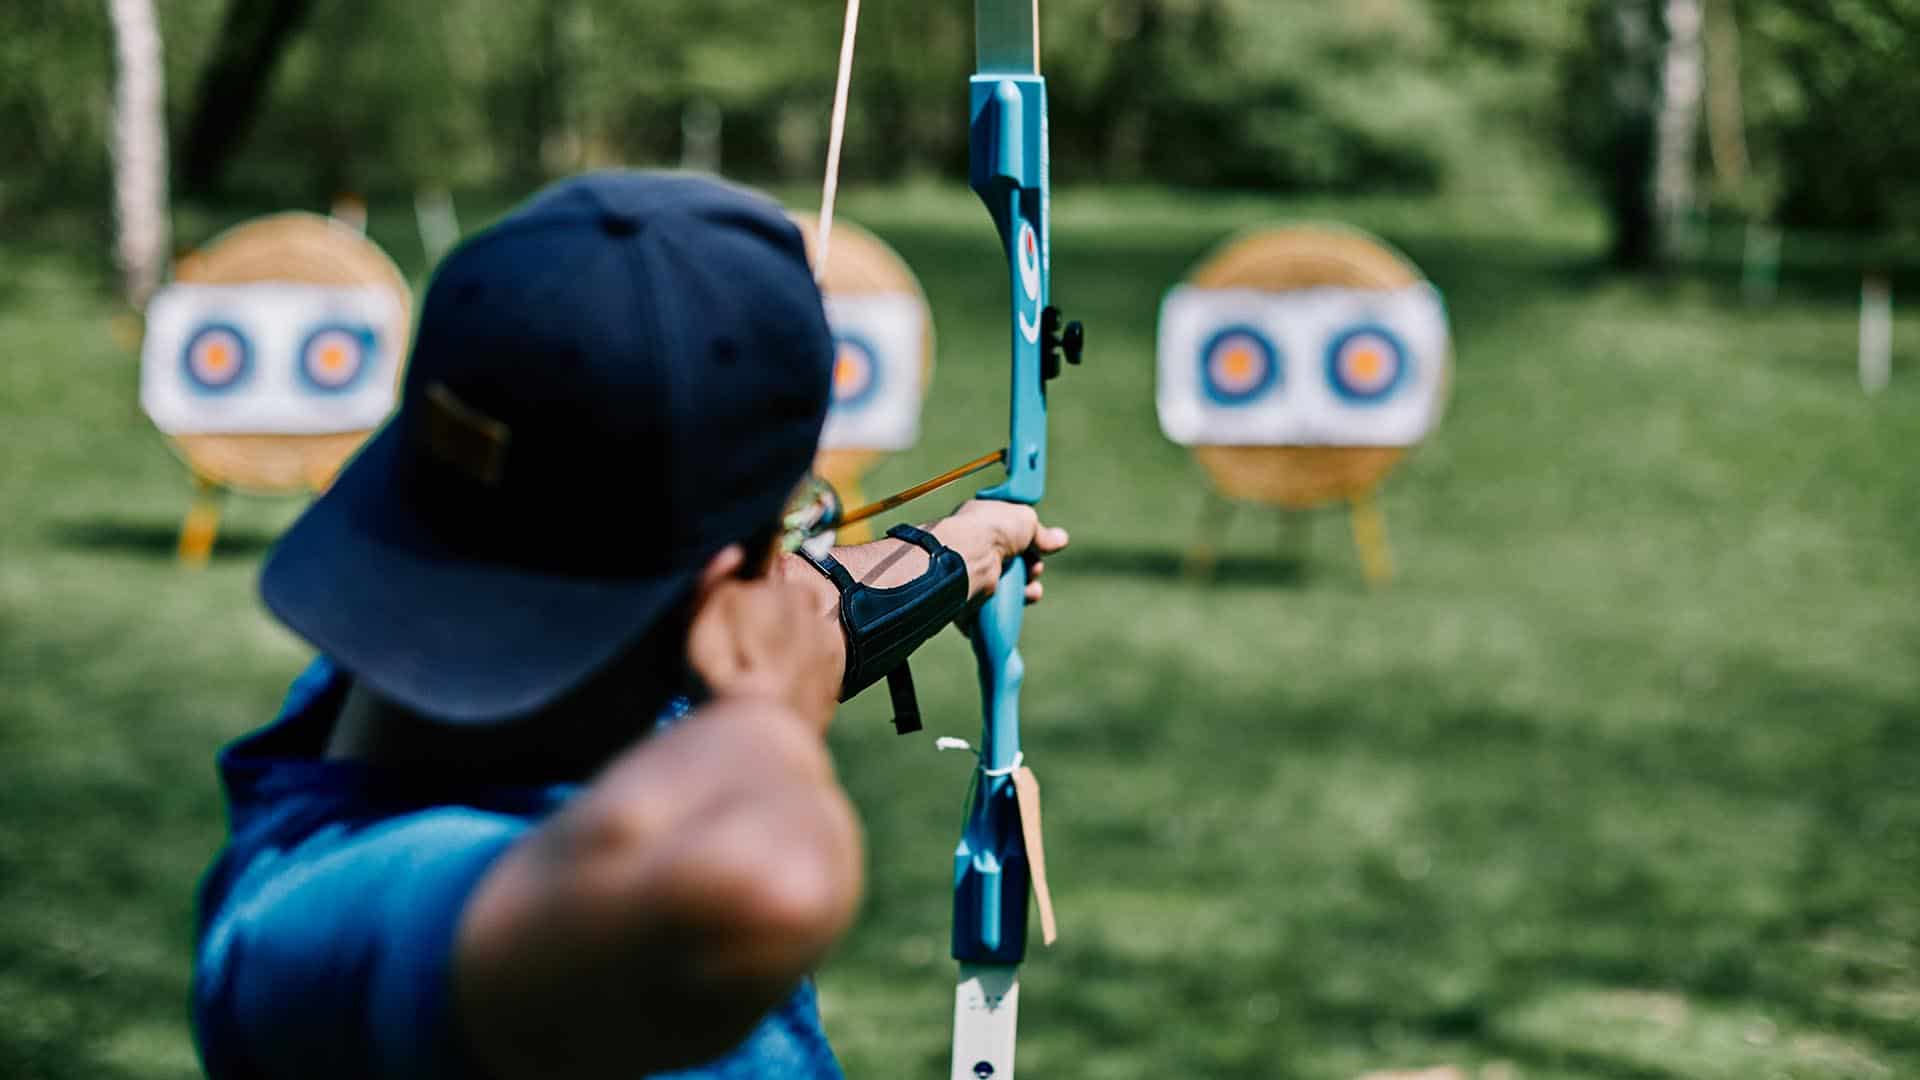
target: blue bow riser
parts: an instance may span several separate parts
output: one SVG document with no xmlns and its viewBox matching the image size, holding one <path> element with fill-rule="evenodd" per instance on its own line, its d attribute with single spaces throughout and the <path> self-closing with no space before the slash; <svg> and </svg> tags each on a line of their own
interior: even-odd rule
<svg viewBox="0 0 1920 1080">
<path fill-rule="evenodd" d="M 1045 492 L 1047 423 L 1042 367 L 1042 317 L 1051 300 L 1046 95 L 1043 77 L 989 73 L 971 80 L 971 184 L 995 220 L 1008 261 L 1012 306 L 1012 361 L 1008 477 L 978 497 L 1036 504 Z M 1030 875 L 1011 770 L 1020 755 L 1018 701 L 1024 666 L 1017 648 L 1025 607 L 1026 565 L 1018 558 L 1009 561 L 994 595 L 978 610 L 971 632 L 982 687 L 984 718 L 977 783 L 954 865 L 955 909 L 952 956 L 965 963 L 1007 965 L 1020 963 L 1025 953 Z"/>
</svg>

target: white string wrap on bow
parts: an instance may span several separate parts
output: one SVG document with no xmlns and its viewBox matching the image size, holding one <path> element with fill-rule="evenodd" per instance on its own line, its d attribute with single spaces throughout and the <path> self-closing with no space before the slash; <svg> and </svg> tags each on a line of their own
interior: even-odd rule
<svg viewBox="0 0 1920 1080">
<path fill-rule="evenodd" d="M 935 747 L 937 751 L 962 750 L 974 753 L 978 758 L 978 753 L 969 741 L 960 738 L 943 736 L 935 739 Z M 986 768 L 983 763 L 979 771 L 986 776 L 1008 776 L 1019 770 L 1023 764 L 1024 752 L 1016 752 L 1012 762 L 1004 768 L 994 769 Z"/>
<path fill-rule="evenodd" d="M 848 0 L 830 130 L 826 170 L 818 228 L 814 273 L 817 282 L 824 280 L 828 263 L 831 235 L 838 184 L 841 155 L 850 91 L 850 86 L 861 0 Z"/>
</svg>

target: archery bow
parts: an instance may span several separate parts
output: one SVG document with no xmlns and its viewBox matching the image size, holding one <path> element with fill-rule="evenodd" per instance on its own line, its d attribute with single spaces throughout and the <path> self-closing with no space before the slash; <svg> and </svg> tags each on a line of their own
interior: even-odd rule
<svg viewBox="0 0 1920 1080">
<path fill-rule="evenodd" d="M 995 592 L 977 612 L 970 628 L 983 695 L 983 730 L 970 807 L 955 858 L 952 954 L 959 963 L 951 1076 L 954 1080 L 1005 1080 L 1013 1075 L 1018 995 L 1017 968 L 1025 953 L 1029 889 L 1038 886 L 1045 939 L 1051 944 L 1053 932 L 1039 841 L 1038 789 L 1021 753 L 1018 702 L 1025 666 L 1018 649 L 1025 603 L 1026 563 L 1018 557 L 1008 561 Z M 1007 258 L 1011 299 L 1011 388 L 1006 480 L 979 493 L 979 497 L 1036 505 L 1044 495 L 1047 457 L 1046 381 L 1058 374 L 1060 354 L 1077 364 L 1084 338 L 1077 322 L 1061 330 L 1059 312 L 1051 306 L 1050 170 L 1045 79 L 1039 73 L 1038 0 L 976 0 L 977 71 L 970 81 L 970 183 L 994 220 Z"/>
<path fill-rule="evenodd" d="M 1054 939 L 1040 846 L 1038 788 L 1021 752 L 1018 707 L 1025 666 L 1018 649 L 1028 580 L 1026 563 L 1019 557 L 1008 560 L 994 594 L 974 613 L 967 627 L 976 657 L 983 698 L 983 728 L 969 808 L 954 860 L 954 917 L 951 952 L 959 965 L 951 1080 L 1009 1080 L 1013 1075 L 1018 993 L 1017 967 L 1025 955 L 1029 891 L 1038 892 L 1045 941 Z M 976 0 L 976 72 L 970 80 L 970 185 L 986 205 L 1000 235 L 1010 281 L 1011 392 L 1005 480 L 978 493 L 977 497 L 1033 505 L 1044 496 L 1047 456 L 1046 382 L 1059 374 L 1061 359 L 1078 364 L 1085 338 L 1079 323 L 1065 324 L 1051 303 L 1049 147 L 1045 80 L 1039 73 L 1038 0 Z M 817 250 L 824 270 L 860 0 L 848 0 Z"/>
</svg>

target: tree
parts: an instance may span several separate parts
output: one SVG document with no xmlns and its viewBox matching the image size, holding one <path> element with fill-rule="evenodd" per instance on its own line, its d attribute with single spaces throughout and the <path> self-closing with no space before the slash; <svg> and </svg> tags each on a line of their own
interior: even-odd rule
<svg viewBox="0 0 1920 1080">
<path fill-rule="evenodd" d="M 159 285 L 170 256 L 164 78 L 160 36 L 151 0 L 110 0 L 110 11 L 115 41 L 116 70 L 112 138 L 117 235 L 116 260 L 122 272 L 124 294 L 133 307 L 140 310 Z"/>
<path fill-rule="evenodd" d="M 1920 229 L 1920 193 L 1912 179 L 1920 173 L 1920 78 L 1915 78 L 1915 58 L 1920 56 L 1920 0 L 1876 0 L 1838 4 L 1827 0 L 1776 0 L 1749 13 L 1750 37 L 1770 71 L 1769 90 L 1750 114 L 1750 127 L 1780 175 L 1781 218 L 1792 224 L 1836 226 L 1857 230 Z"/>
<path fill-rule="evenodd" d="M 1706 76 L 1705 52 L 1702 33 L 1705 20 L 1702 0 L 1662 0 L 1661 21 L 1664 33 L 1655 135 L 1654 183 L 1663 251 L 1670 250 L 1678 232 L 1697 208 L 1696 162 Z"/>
<path fill-rule="evenodd" d="M 191 192 L 205 192 L 215 185 L 248 131 L 265 100 L 275 70 L 298 29 L 313 8 L 312 0 L 230 0 L 223 25 L 215 39 L 215 50 L 201 80 L 192 117 L 187 130 L 182 165 L 182 185 Z"/>
<path fill-rule="evenodd" d="M 1663 44 L 1662 21 L 1653 0 L 1597 0 L 1587 8 L 1587 48 L 1569 54 L 1564 96 L 1563 130 L 1571 156 L 1598 183 L 1611 225 L 1610 260 L 1616 265 L 1631 268 L 1651 266 L 1659 257 L 1658 232 L 1652 181 L 1656 157 L 1656 126 Z"/>
</svg>

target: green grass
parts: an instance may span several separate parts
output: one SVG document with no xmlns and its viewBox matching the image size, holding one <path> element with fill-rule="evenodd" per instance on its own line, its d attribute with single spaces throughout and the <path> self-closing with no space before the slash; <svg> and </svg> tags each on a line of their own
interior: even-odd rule
<svg viewBox="0 0 1920 1080">
<path fill-rule="evenodd" d="M 1046 785 L 1049 853 L 1064 939 L 1026 966 L 1020 1062 L 1035 1078 L 1334 1077 L 1448 1063 L 1491 1077 L 1887 1077 L 1920 1075 L 1920 534 L 1920 317 L 1901 318 L 1893 388 L 1868 400 L 1853 377 L 1855 278 L 1834 261 L 1789 265 L 1778 304 L 1741 307 L 1731 268 L 1641 283 L 1594 269 L 1599 230 L 1577 212 L 1527 216 L 1406 202 L 1296 204 L 1125 191 L 1061 194 L 1057 207 L 1056 297 L 1091 329 L 1088 364 L 1054 385 L 1052 517 L 1075 532 L 1027 626 L 1026 750 Z M 262 613 L 250 590 L 259 554 L 298 504 L 235 499 L 215 564 L 191 573 L 170 560 L 187 480 L 134 406 L 135 360 L 112 342 L 93 225 L 52 222 L 0 255 L 0 1077 L 51 1079 L 191 1076 L 184 1012 L 192 885 L 223 831 L 210 760 L 216 745 L 268 718 L 305 652 Z M 1401 577 L 1389 590 L 1365 590 L 1338 512 L 1292 521 L 1252 508 L 1232 520 L 1211 585 L 1179 574 L 1202 504 L 1201 473 L 1154 424 L 1152 339 L 1158 295 L 1199 255 L 1245 223 L 1294 217 L 1343 218 L 1378 230 L 1417 259 L 1447 294 L 1459 342 L 1453 402 L 1440 432 L 1389 482 L 1383 499 Z M 889 733 L 881 700 L 847 708 L 834 744 L 868 828 L 871 890 L 860 925 L 820 978 L 830 1028 L 852 1077 L 943 1076 L 951 1006 L 947 881 L 967 762 Z M 890 237 L 919 269 L 936 309 L 941 351 L 921 448 L 881 466 L 875 492 L 989 449 L 1004 437 L 1004 287 L 984 213 L 950 190 L 853 195 L 846 211 Z M 973 735 L 978 698 L 964 642 L 944 634 L 915 667 L 935 732 Z M 404 263 L 418 264 L 418 243 L 401 213 L 373 223 Z M 204 236 L 219 214 L 186 218 Z"/>
</svg>

